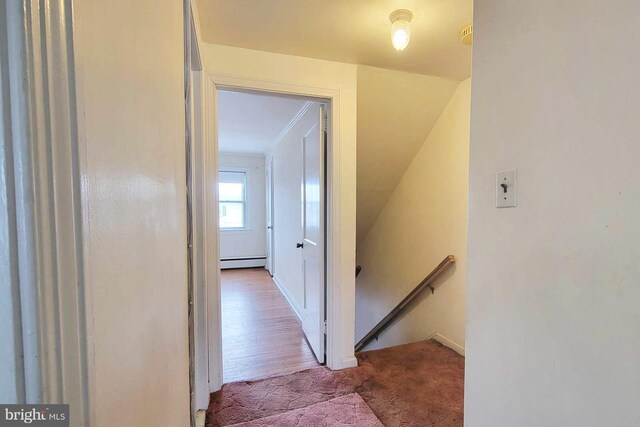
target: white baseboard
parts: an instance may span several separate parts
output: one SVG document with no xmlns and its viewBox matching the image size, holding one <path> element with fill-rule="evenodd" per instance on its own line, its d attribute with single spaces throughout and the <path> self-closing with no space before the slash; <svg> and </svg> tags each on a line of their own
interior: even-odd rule
<svg viewBox="0 0 640 427">
<path fill-rule="evenodd" d="M 346 356 L 348 357 L 343 357 L 341 360 L 341 366 L 337 369 L 343 369 L 350 368 L 358 366 L 358 362 L 356 357 L 354 356 Z"/>
<path fill-rule="evenodd" d="M 249 268 L 265 267 L 266 263 L 266 259 L 262 258 L 263 259 L 257 258 L 259 259 L 239 259 L 235 260 L 233 259 L 221 260 L 220 265 L 222 269 Z"/>
<path fill-rule="evenodd" d="M 302 324 L 302 312 L 303 314 L 302 308 L 295 300 L 281 281 L 275 274 L 272 278 L 274 282 L 289 304 Z"/>
<path fill-rule="evenodd" d="M 195 421 L 195 427 L 205 427 L 206 410 L 199 410 L 196 412 Z"/>
<path fill-rule="evenodd" d="M 433 339 L 438 342 L 447 347 L 455 351 L 460 355 L 465 356 L 465 348 L 457 343 L 451 340 L 437 332 L 433 333 L 428 339 Z"/>
</svg>

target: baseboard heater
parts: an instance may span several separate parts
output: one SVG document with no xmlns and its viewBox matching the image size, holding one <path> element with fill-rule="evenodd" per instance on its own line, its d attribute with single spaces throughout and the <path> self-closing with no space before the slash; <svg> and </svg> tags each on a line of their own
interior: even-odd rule
<svg viewBox="0 0 640 427">
<path fill-rule="evenodd" d="M 221 258 L 221 269 L 228 269 L 247 268 L 264 267 L 266 264 L 266 256 L 261 256 L 259 257 L 248 257 L 226 258 Z"/>
</svg>

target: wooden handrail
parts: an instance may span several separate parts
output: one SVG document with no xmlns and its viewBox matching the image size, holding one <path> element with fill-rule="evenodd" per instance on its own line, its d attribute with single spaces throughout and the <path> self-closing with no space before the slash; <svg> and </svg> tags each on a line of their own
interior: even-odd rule
<svg viewBox="0 0 640 427">
<path fill-rule="evenodd" d="M 381 331 L 387 327 L 393 319 L 395 319 L 409 303 L 419 295 L 425 288 L 429 288 L 433 291 L 434 290 L 431 284 L 449 265 L 455 262 L 455 258 L 453 255 L 449 255 L 428 275 L 386 316 L 367 334 L 355 345 L 355 352 L 359 351 L 367 345 L 372 339 L 377 337 Z"/>
</svg>

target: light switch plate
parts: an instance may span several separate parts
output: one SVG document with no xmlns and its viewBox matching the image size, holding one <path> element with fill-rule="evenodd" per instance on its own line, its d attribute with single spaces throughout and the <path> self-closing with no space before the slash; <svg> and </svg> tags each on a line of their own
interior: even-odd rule
<svg viewBox="0 0 640 427">
<path fill-rule="evenodd" d="M 496 174 L 496 207 L 499 208 L 516 207 L 517 182 L 516 179 L 517 174 L 515 169 L 513 170 L 501 171 Z"/>
</svg>

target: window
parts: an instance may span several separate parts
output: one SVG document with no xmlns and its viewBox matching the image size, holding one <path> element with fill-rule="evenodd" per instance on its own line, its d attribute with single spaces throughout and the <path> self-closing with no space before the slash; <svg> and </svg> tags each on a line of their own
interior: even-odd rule
<svg viewBox="0 0 640 427">
<path fill-rule="evenodd" d="M 234 171 L 219 171 L 219 206 L 220 230 L 238 229 L 242 229 L 246 228 L 245 214 L 246 210 L 246 173 Z"/>
</svg>

